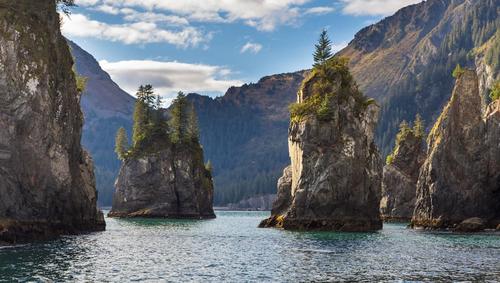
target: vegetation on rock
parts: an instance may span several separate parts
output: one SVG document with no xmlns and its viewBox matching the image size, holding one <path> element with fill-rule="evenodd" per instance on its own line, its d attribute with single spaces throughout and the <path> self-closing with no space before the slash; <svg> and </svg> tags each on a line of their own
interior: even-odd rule
<svg viewBox="0 0 500 283">
<path fill-rule="evenodd" d="M 139 156 L 147 152 L 155 152 L 171 144 L 181 144 L 185 145 L 194 144 L 199 145 L 199 138 L 197 117 L 193 105 L 187 100 L 185 95 L 181 91 L 173 102 L 169 119 L 165 118 L 164 111 L 161 107 L 162 101 L 160 96 L 156 95 L 151 85 L 141 85 L 138 90 L 133 119 L 133 126 L 132 143 L 130 147 L 128 146 L 127 135 L 124 128 L 119 128 L 116 136 L 115 147 L 115 151 L 120 159 L 124 160 L 130 157 Z"/>
<path fill-rule="evenodd" d="M 500 80 L 497 80 L 494 85 L 490 93 L 490 97 L 492 101 L 494 101 L 500 98 Z"/>
<path fill-rule="evenodd" d="M 333 100 L 335 99 L 339 102 L 347 99 L 351 97 L 355 99 L 357 107 L 357 114 L 363 112 L 366 107 L 375 101 L 364 96 L 358 88 L 349 70 L 347 58 L 340 57 L 331 57 L 331 44 L 325 30 L 322 32 L 314 54 L 314 67 L 308 77 L 302 83 L 300 92 L 306 91 L 313 94 L 308 97 L 303 97 L 303 100 L 289 106 L 291 117 L 291 121 L 296 123 L 300 122 L 307 117 L 313 115 L 320 121 L 330 121 L 333 117 Z"/>
<path fill-rule="evenodd" d="M 407 121 L 403 120 L 399 127 L 399 131 L 396 137 L 395 146 L 393 150 L 386 158 L 386 164 L 392 164 L 394 158 L 394 154 L 399 150 L 401 144 L 411 137 L 412 138 L 416 138 L 423 141 L 425 134 L 425 129 L 424 122 L 419 114 L 417 114 L 412 128 Z"/>
</svg>

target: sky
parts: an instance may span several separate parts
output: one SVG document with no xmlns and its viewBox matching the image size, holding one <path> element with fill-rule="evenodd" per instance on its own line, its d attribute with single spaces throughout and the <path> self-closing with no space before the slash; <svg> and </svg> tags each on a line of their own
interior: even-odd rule
<svg viewBox="0 0 500 283">
<path fill-rule="evenodd" d="M 157 93 L 165 97 L 167 102 L 179 91 L 192 92 L 214 96 L 223 95 L 229 87 L 258 81 L 263 76 L 296 71 L 310 68 L 315 44 L 322 29 L 327 30 L 335 52 L 345 47 L 359 30 L 392 14 L 402 7 L 420 2 L 422 0 L 76 0 L 77 7 L 71 8 L 71 16 L 63 16 L 63 34 L 94 56 L 103 68 L 121 88 L 133 95 L 140 84 L 153 84 Z"/>
</svg>

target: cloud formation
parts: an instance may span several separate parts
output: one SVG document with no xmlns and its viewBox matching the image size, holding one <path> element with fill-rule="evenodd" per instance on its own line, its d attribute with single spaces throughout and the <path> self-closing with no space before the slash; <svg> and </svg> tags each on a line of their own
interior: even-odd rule
<svg viewBox="0 0 500 283">
<path fill-rule="evenodd" d="M 157 93 L 167 98 L 173 98 L 178 91 L 202 93 L 223 94 L 229 87 L 243 85 L 242 81 L 227 79 L 232 72 L 228 69 L 223 67 L 199 64 L 192 64 L 177 62 L 168 62 L 148 60 L 131 60 L 127 61 L 109 62 L 104 60 L 99 62 L 102 68 L 109 73 L 113 80 L 122 88 L 131 94 L 135 94 L 139 85 L 144 84 L 152 84 L 155 88 Z"/>
<path fill-rule="evenodd" d="M 422 2 L 422 0 L 341 0 L 344 4 L 343 12 L 347 14 L 359 16 L 363 15 L 378 16 L 387 16 L 393 14 L 398 10 L 406 6 Z"/>
<path fill-rule="evenodd" d="M 113 41 L 118 41 L 127 44 L 165 43 L 167 43 L 180 47 L 193 47 L 210 40 L 211 34 L 204 34 L 196 28 L 188 26 L 175 30 L 171 30 L 159 27 L 156 23 L 140 21 L 131 23 L 117 24 L 110 24 L 89 19 L 87 16 L 80 14 L 74 14 L 69 17 L 65 17 L 63 21 L 62 31 L 65 36 L 74 37 L 91 37 Z"/>
<path fill-rule="evenodd" d="M 261 51 L 262 47 L 263 47 L 262 45 L 257 43 L 248 42 L 241 48 L 240 53 L 250 52 L 256 54 Z"/>
<path fill-rule="evenodd" d="M 95 0 L 77 0 L 77 4 L 86 7 L 98 6 L 102 12 L 109 11 L 113 13 L 120 9 L 126 8 L 131 9 L 140 9 L 157 13 L 162 13 L 166 15 L 173 15 L 184 18 L 189 21 L 208 23 L 228 23 L 241 22 L 246 25 L 254 27 L 261 31 L 273 31 L 277 26 L 284 25 L 294 25 L 300 17 L 304 15 L 316 15 L 329 13 L 333 11 L 333 8 L 324 6 L 308 8 L 303 8 L 302 6 L 314 0 L 205 0 Z"/>
</svg>

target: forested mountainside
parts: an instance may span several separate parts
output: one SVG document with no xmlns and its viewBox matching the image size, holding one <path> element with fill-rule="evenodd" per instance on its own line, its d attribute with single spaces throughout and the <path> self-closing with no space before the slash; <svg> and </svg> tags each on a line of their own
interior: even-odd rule
<svg viewBox="0 0 500 283">
<path fill-rule="evenodd" d="M 188 95 L 188 99 L 192 101 L 195 106 L 199 119 L 201 141 L 205 154 L 205 158 L 210 161 L 213 166 L 215 193 L 214 201 L 216 205 L 224 205 L 230 203 L 235 203 L 243 199 L 257 195 L 276 194 L 276 181 L 283 169 L 289 162 L 287 139 L 287 133 L 289 122 L 288 105 L 295 101 L 296 93 L 304 76 L 305 72 L 296 72 L 265 77 L 253 84 L 230 88 L 224 96 L 213 99 L 208 97 L 195 94 Z"/>
<path fill-rule="evenodd" d="M 75 60 L 76 72 L 81 76 L 85 77 L 87 81 L 86 86 L 81 99 L 81 107 L 84 114 L 84 122 L 82 140 L 82 144 L 90 153 L 94 161 L 96 180 L 96 186 L 99 193 L 98 201 L 100 205 L 109 206 L 111 204 L 114 188 L 114 183 L 120 167 L 120 162 L 116 157 L 114 150 L 115 135 L 118 128 L 123 127 L 130 133 L 132 126 L 132 116 L 134 103 L 135 99 L 120 88 L 100 66 L 93 56 L 88 53 L 74 43 L 68 40 L 69 45 L 73 56 Z"/>
<path fill-rule="evenodd" d="M 365 94 L 378 100 L 383 106 L 377 134 L 377 142 L 384 154 L 388 153 L 393 145 L 398 126 L 402 120 L 412 121 L 418 112 L 422 115 L 429 126 L 436 119 L 450 95 L 454 80 L 451 74 L 457 64 L 471 68 L 477 68 L 483 82 L 489 82 L 482 85 L 482 91 L 485 96 L 494 79 L 498 77 L 500 49 L 500 17 L 500 0 L 431 0 L 400 9 L 396 14 L 360 31 L 355 38 L 339 55 L 349 57 L 351 70 Z"/>
</svg>

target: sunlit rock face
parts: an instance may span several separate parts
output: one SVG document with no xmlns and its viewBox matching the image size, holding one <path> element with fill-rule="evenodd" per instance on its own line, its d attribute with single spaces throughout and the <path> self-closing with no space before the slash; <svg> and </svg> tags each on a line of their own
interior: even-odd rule
<svg viewBox="0 0 500 283">
<path fill-rule="evenodd" d="M 485 227 L 495 228 L 500 222 L 500 109 L 498 101 L 494 102 L 483 112 L 478 84 L 477 72 L 466 70 L 458 78 L 450 100 L 435 124 L 428 138 L 429 147 L 427 153 L 427 157 L 420 173 L 417 188 L 416 205 L 412 221 L 413 227 L 436 228 L 456 228 L 462 231 L 468 227 L 480 227 L 480 222 Z"/>
<path fill-rule="evenodd" d="M 72 69 L 73 61 L 65 39 L 60 35 L 59 16 L 56 12 L 55 1 L 0 1 L 0 242 L 15 243 L 67 234 L 99 230 L 103 230 L 105 226 L 103 216 L 96 206 L 97 197 L 92 159 L 80 146 L 81 132 L 83 120 L 79 105 L 80 99 Z"/>
<path fill-rule="evenodd" d="M 272 216 L 261 223 L 260 227 L 276 227 L 295 230 L 329 230 L 352 231 L 370 231 L 380 229 L 382 225 L 379 214 L 380 191 L 382 172 L 382 162 L 374 141 L 374 131 L 379 107 L 375 104 L 363 104 L 356 99 L 357 88 L 353 82 L 346 85 L 345 81 L 351 81 L 348 73 L 332 73 L 330 80 L 333 85 L 332 93 L 336 94 L 331 101 L 331 113 L 326 121 L 311 114 L 301 121 L 291 121 L 288 139 L 291 165 L 287 168 L 278 183 L 278 195 L 273 208 Z M 303 85 L 298 94 L 297 101 L 303 103 L 315 95 L 315 83 L 318 78 L 313 74 L 303 82 Z"/>
<path fill-rule="evenodd" d="M 113 201 L 113 206 L 109 216 L 114 217 L 150 217 L 173 218 L 215 218 L 212 204 L 213 200 L 213 186 L 211 172 L 205 168 L 203 161 L 203 153 L 200 146 L 177 146 L 167 143 L 159 150 L 126 159 L 123 163 L 116 184 L 116 189 Z"/>
</svg>

